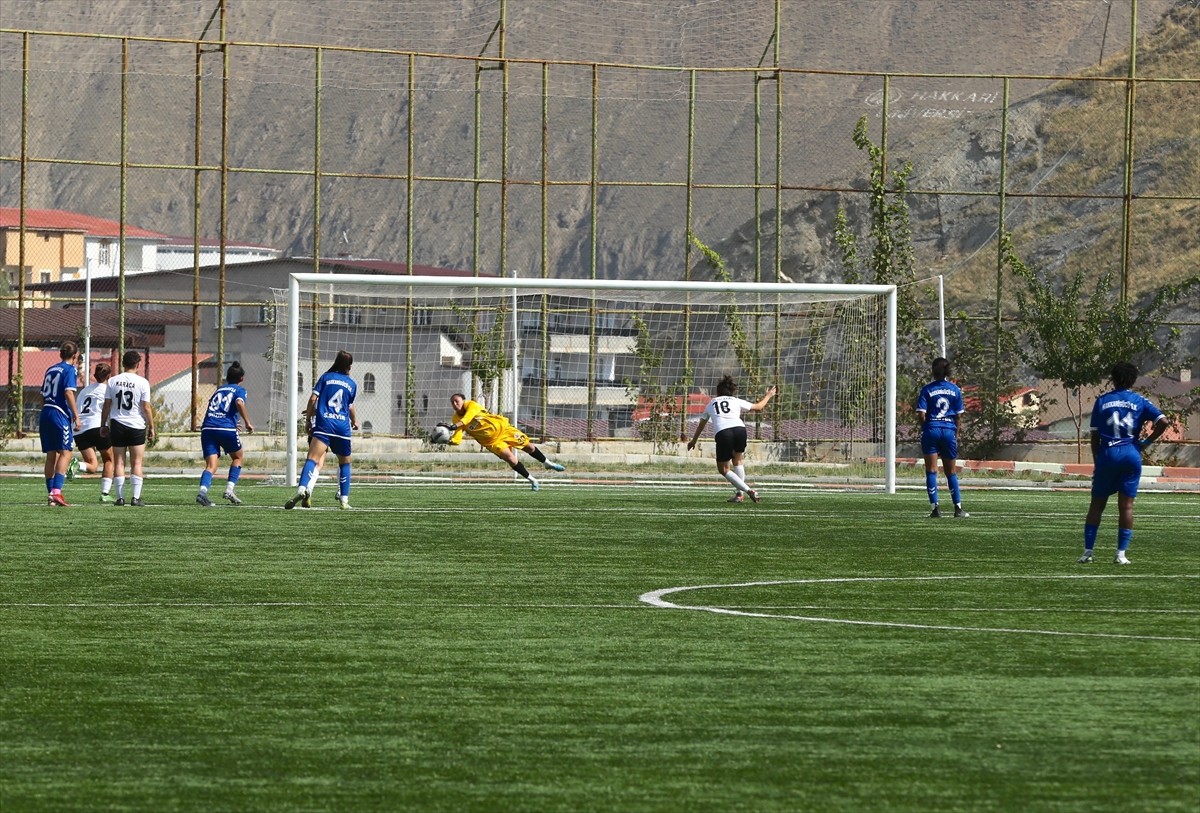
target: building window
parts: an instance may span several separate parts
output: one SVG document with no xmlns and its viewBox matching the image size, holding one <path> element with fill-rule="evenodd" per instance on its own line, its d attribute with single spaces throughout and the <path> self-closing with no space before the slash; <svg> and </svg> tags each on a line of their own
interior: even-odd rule
<svg viewBox="0 0 1200 813">
<path fill-rule="evenodd" d="M 365 421 L 362 425 L 362 433 L 371 433 L 373 428 L 371 421 Z"/>
<path fill-rule="evenodd" d="M 424 415 L 428 410 L 429 404 L 429 398 L 427 394 L 422 394 L 422 407 L 421 411 Z"/>
<path fill-rule="evenodd" d="M 363 391 L 367 394 L 373 394 L 376 390 L 376 378 L 374 374 L 368 372 L 363 375 Z"/>
</svg>

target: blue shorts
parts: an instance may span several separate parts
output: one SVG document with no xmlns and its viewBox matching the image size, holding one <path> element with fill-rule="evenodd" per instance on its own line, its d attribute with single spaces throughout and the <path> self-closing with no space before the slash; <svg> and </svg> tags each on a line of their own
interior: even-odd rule
<svg viewBox="0 0 1200 813">
<path fill-rule="evenodd" d="M 238 430 L 202 429 L 200 436 L 203 457 L 218 456 L 223 452 L 229 456 L 243 448 Z"/>
<path fill-rule="evenodd" d="M 57 408 L 45 408 L 40 411 L 39 426 L 42 453 L 46 453 L 62 451 L 72 451 L 74 435 L 71 418 Z"/>
<path fill-rule="evenodd" d="M 349 457 L 351 454 L 351 442 L 350 438 L 333 435 L 318 431 L 314 431 L 311 436 L 319 440 L 323 443 L 328 446 L 329 450 L 339 457 Z"/>
<path fill-rule="evenodd" d="M 957 429 L 952 426 L 928 425 L 922 429 L 921 440 L 922 455 L 935 454 L 944 459 L 957 459 Z"/>
<path fill-rule="evenodd" d="M 1142 457 L 1140 451 L 1131 443 L 1107 448 L 1102 448 L 1095 461 L 1091 493 L 1092 497 L 1107 497 L 1115 493 L 1119 493 L 1130 498 L 1137 496 L 1142 468 Z"/>
</svg>

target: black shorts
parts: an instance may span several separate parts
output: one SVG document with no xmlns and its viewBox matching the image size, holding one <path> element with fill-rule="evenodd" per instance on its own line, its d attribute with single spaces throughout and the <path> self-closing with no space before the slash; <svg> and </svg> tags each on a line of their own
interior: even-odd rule
<svg viewBox="0 0 1200 813">
<path fill-rule="evenodd" d="M 145 427 L 138 429 L 129 427 L 115 420 L 110 422 L 110 438 L 112 446 L 122 448 L 136 446 L 145 446 L 147 434 Z"/>
<path fill-rule="evenodd" d="M 93 448 L 103 452 L 112 448 L 111 437 L 101 433 L 100 427 L 95 427 L 75 436 L 75 440 L 78 448 L 81 451 Z"/>
<path fill-rule="evenodd" d="M 747 445 L 747 430 L 745 426 L 736 426 L 727 428 L 717 433 L 715 437 L 717 462 L 731 461 L 735 453 L 744 453 Z"/>
</svg>

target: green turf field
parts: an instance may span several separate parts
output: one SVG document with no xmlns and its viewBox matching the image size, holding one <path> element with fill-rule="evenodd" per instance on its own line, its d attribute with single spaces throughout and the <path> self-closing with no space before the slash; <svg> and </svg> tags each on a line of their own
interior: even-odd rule
<svg viewBox="0 0 1200 813">
<path fill-rule="evenodd" d="M 839 494 L 765 485 L 762 505 L 729 505 L 718 487 L 588 485 L 549 478 L 539 494 L 514 484 L 355 484 L 353 512 L 334 510 L 331 488 L 316 496 L 321 510 L 281 510 L 288 488 L 246 483 L 243 508 L 194 506 L 194 480 L 150 479 L 143 509 L 92 504 L 95 480 L 68 483 L 69 510 L 47 508 L 40 478 L 0 478 L 0 630 L 0 811 L 962 811 L 1197 812 L 1200 791 L 1200 495 L 1143 493 L 1129 567 L 1114 567 L 1115 505 L 1110 506 L 1094 565 L 1077 565 L 1086 491 L 967 491 L 968 520 L 929 520 L 923 492 Z"/>
</svg>

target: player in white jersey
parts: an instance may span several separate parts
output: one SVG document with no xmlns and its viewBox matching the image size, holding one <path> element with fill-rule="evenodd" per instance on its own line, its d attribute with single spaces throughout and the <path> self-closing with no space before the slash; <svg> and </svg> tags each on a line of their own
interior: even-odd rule
<svg viewBox="0 0 1200 813">
<path fill-rule="evenodd" d="M 124 497 L 125 469 L 125 454 L 128 449 L 132 491 L 130 506 L 143 506 L 141 495 L 144 477 L 143 460 L 146 441 L 155 437 L 154 417 L 149 382 L 136 372 L 142 360 L 140 353 L 129 349 L 122 357 L 123 372 L 109 379 L 106 402 L 103 409 L 101 431 L 109 435 L 113 447 L 117 493 L 116 506 L 126 505 Z"/>
<path fill-rule="evenodd" d="M 745 470 L 742 462 L 747 443 L 747 431 L 742 415 L 748 412 L 762 410 L 776 393 L 778 389 L 772 385 L 758 402 L 752 403 L 737 397 L 738 384 L 727 374 L 718 383 L 716 389 L 717 395 L 708 404 L 698 423 L 693 437 L 687 446 L 688 450 L 694 449 L 701 434 L 709 421 L 713 421 L 716 446 L 717 471 L 738 490 L 730 502 L 742 502 L 746 494 L 755 502 L 759 502 L 760 498 L 757 491 L 749 487 L 745 481 Z"/>
<path fill-rule="evenodd" d="M 100 502 L 112 502 L 109 492 L 111 487 L 114 467 L 111 439 L 100 431 L 104 404 L 107 399 L 107 382 L 111 374 L 111 365 L 101 361 L 94 369 L 94 382 L 80 390 L 77 396 L 77 403 L 81 420 L 81 432 L 75 437 L 83 463 L 73 462 L 67 476 L 73 477 L 78 470 L 84 473 L 102 473 Z"/>
</svg>

